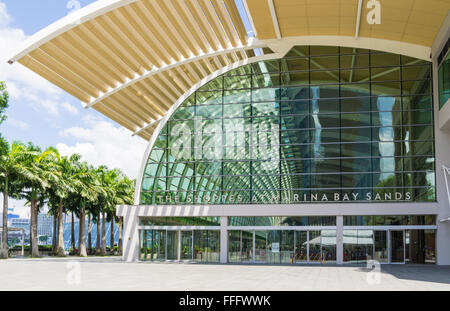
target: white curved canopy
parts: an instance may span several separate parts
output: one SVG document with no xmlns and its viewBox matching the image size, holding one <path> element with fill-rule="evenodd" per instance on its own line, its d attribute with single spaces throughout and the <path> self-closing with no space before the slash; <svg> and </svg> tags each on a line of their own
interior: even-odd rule
<svg viewBox="0 0 450 311">
<path fill-rule="evenodd" d="M 203 79 L 223 68 L 253 57 L 255 48 L 270 47 L 274 52 L 282 54 L 295 44 L 328 44 L 370 48 L 374 45 L 387 51 L 400 53 L 429 60 L 430 48 L 450 8 L 449 0 L 399 0 L 383 2 L 383 23 L 379 25 L 365 26 L 357 0 L 243 0 L 251 24 L 257 37 L 249 38 L 235 0 L 99 0 L 65 17 L 31 37 L 16 55 L 10 58 L 9 63 L 17 61 L 82 101 L 84 106 L 93 108 L 145 139 L 149 140 L 158 123 L 184 94 Z"/>
</svg>

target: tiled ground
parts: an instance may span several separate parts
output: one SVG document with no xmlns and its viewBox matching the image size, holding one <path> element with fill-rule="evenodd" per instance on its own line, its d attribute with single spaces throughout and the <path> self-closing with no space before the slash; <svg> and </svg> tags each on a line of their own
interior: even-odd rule
<svg viewBox="0 0 450 311">
<path fill-rule="evenodd" d="M 253 291 L 266 290 L 282 291 L 287 290 L 450 290 L 450 266 L 420 266 L 398 265 L 382 266 L 379 277 L 362 267 L 312 266 L 229 265 L 192 264 L 172 263 L 124 263 L 118 258 L 64 258 L 60 259 L 46 258 L 44 259 L 13 259 L 0 261 L 0 290 L 183 290 L 249 290 Z"/>
</svg>

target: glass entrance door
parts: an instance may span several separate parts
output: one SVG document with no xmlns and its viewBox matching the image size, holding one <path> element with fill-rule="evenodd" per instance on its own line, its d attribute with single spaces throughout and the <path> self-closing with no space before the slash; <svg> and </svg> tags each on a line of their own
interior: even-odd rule
<svg viewBox="0 0 450 311">
<path fill-rule="evenodd" d="M 405 262 L 404 249 L 404 231 L 390 231 L 391 245 L 390 249 L 391 253 L 391 263 L 403 263 Z"/>
<path fill-rule="evenodd" d="M 264 263 L 267 261 L 267 232 L 265 231 L 256 231 L 255 234 L 255 262 Z"/>
<path fill-rule="evenodd" d="M 310 231 L 309 234 L 309 262 L 314 263 L 314 262 L 319 263 L 322 261 L 322 257 L 321 236 L 321 231 Z"/>
<path fill-rule="evenodd" d="M 153 249 L 152 260 L 165 261 L 166 247 L 165 243 L 166 239 L 166 231 L 162 230 L 154 230 L 153 233 Z"/>
<path fill-rule="evenodd" d="M 296 243 L 295 248 L 295 262 L 298 263 L 304 263 L 308 262 L 308 232 L 306 231 L 298 231 L 297 230 L 295 239 Z"/>
<path fill-rule="evenodd" d="M 387 235 L 387 231 L 374 231 L 374 259 L 379 262 L 382 263 L 388 263 L 388 250 Z"/>
<path fill-rule="evenodd" d="M 191 231 L 181 231 L 181 250 L 180 259 L 183 260 L 192 260 L 193 258 L 193 251 L 192 253 L 193 247 L 193 232 Z"/>
<path fill-rule="evenodd" d="M 167 231 L 167 260 L 178 260 L 178 240 L 179 232 L 177 231 Z"/>
</svg>

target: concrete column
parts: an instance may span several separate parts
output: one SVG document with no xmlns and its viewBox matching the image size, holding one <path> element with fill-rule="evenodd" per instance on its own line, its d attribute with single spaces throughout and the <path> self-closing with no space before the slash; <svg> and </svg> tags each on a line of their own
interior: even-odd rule
<svg viewBox="0 0 450 311">
<path fill-rule="evenodd" d="M 228 217 L 224 216 L 220 216 L 221 220 L 220 239 L 220 263 L 228 263 L 228 233 L 227 229 L 228 223 Z"/>
<path fill-rule="evenodd" d="M 344 222 L 344 217 L 342 216 L 337 216 L 336 222 L 337 228 L 337 243 L 336 247 L 337 265 L 343 265 L 344 261 L 343 255 L 344 247 L 344 242 L 343 244 L 344 238 L 343 230 Z"/>
<path fill-rule="evenodd" d="M 125 212 L 123 219 L 124 223 L 123 224 L 123 261 L 130 262 L 135 262 L 139 260 L 139 231 L 138 233 L 139 218 L 136 214 L 136 209 L 132 207 L 128 207 Z"/>
<path fill-rule="evenodd" d="M 450 215 L 450 209 L 447 192 L 447 186 L 445 182 L 444 172 L 442 166 L 450 167 L 450 129 L 440 128 L 440 124 L 444 124 L 449 118 L 448 109 L 439 110 L 439 98 L 438 63 L 437 57 L 450 36 L 450 12 L 444 21 L 432 47 L 433 63 L 433 86 L 435 118 L 435 143 L 436 161 L 436 191 L 437 201 L 439 205 L 439 211 L 437 217 L 437 223 L 438 227 L 436 239 L 437 265 L 450 265 L 450 245 L 449 241 L 450 235 L 450 222 L 439 222 L 439 220 L 448 218 Z"/>
</svg>

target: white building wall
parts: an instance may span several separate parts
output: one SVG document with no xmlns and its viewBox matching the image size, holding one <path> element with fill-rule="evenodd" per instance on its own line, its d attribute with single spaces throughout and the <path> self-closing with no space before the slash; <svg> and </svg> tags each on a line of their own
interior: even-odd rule
<svg viewBox="0 0 450 311">
<path fill-rule="evenodd" d="M 438 80 L 438 69 L 437 58 L 442 49 L 442 45 L 447 41 L 450 35 L 450 11 L 437 37 L 432 49 L 433 61 L 433 75 L 434 97 L 435 121 L 436 161 L 436 187 L 438 206 L 439 206 L 438 215 L 437 246 L 437 261 L 439 265 L 450 265 L 450 222 L 439 222 L 440 219 L 445 219 L 450 217 L 450 208 L 449 203 L 442 165 L 450 167 L 450 129 L 440 128 L 440 125 L 446 123 L 445 118 L 450 118 L 450 115 L 442 114 L 448 110 L 439 111 Z"/>
</svg>

